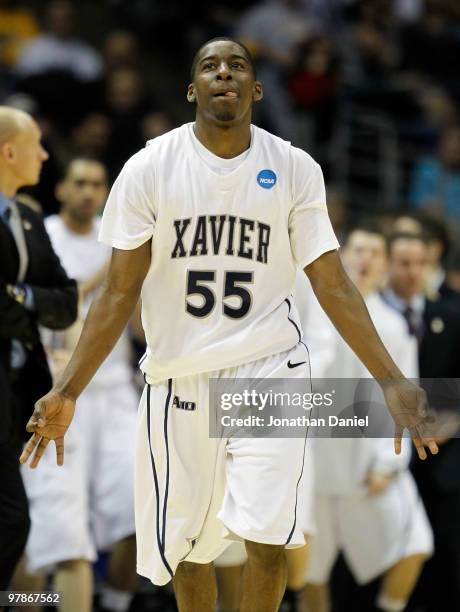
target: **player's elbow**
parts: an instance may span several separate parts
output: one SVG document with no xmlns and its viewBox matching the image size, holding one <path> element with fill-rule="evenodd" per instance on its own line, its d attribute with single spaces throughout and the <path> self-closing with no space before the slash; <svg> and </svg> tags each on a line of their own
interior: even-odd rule
<svg viewBox="0 0 460 612">
<path fill-rule="evenodd" d="M 133 304 L 133 308 L 139 299 L 142 287 L 142 281 L 138 281 L 135 279 L 121 279 L 110 277 L 107 277 L 102 286 L 100 295 L 105 299 L 106 299 L 115 307 L 125 303 Z"/>
</svg>

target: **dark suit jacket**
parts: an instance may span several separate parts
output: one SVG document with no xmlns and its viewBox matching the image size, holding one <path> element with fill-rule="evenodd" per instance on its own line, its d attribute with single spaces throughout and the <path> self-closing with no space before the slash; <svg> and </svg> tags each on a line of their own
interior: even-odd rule
<svg viewBox="0 0 460 612">
<path fill-rule="evenodd" d="M 460 313 L 457 308 L 455 301 L 448 299 L 441 299 L 436 301 L 426 300 L 423 318 L 424 324 L 424 330 L 419 351 L 419 366 L 421 378 L 460 378 Z"/>
<path fill-rule="evenodd" d="M 426 389 L 431 406 L 436 409 L 448 408 L 452 410 L 460 410 L 460 403 L 454 399 L 460 397 L 460 310 L 458 300 L 450 298 L 433 301 L 427 300 L 424 313 L 424 331 L 419 350 L 419 367 L 422 384 Z M 460 439 L 455 438 L 440 446 L 439 454 L 431 457 L 423 464 L 415 459 L 415 472 L 419 483 L 439 492 L 460 491 Z M 438 379 L 429 381 L 422 379 Z M 436 405 L 439 401 L 441 397 L 440 405 Z M 441 379 L 450 379 L 445 382 Z M 456 383 L 453 379 L 458 379 Z"/>
<path fill-rule="evenodd" d="M 11 298 L 6 292 L 5 288 L 8 283 L 15 284 L 19 265 L 19 257 L 15 242 L 11 233 L 4 223 L 0 219 L 0 443 L 5 442 L 14 433 L 22 432 L 26 422 L 32 412 L 35 401 L 51 388 L 51 378 L 45 355 L 38 332 L 38 325 L 54 329 L 64 329 L 73 323 L 77 315 L 78 299 L 76 283 L 68 277 L 53 250 L 40 215 L 25 205 L 18 203 L 18 207 L 23 223 L 24 231 L 29 257 L 29 264 L 24 282 L 32 288 L 36 311 L 31 312 Z M 10 366 L 11 344 L 12 339 L 18 339 L 26 348 L 27 359 L 25 365 L 21 370 L 13 372 Z"/>
<path fill-rule="evenodd" d="M 446 300 L 452 304 L 460 313 L 460 293 L 453 289 L 448 285 L 444 282 L 439 288 L 439 295 L 442 300 Z"/>
</svg>

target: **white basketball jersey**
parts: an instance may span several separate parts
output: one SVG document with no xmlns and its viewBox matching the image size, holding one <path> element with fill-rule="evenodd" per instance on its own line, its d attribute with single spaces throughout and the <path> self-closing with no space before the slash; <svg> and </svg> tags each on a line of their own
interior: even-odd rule
<svg viewBox="0 0 460 612">
<path fill-rule="evenodd" d="M 45 225 L 53 247 L 68 275 L 79 283 L 89 279 L 100 270 L 109 261 L 111 249 L 98 241 L 97 237 L 99 232 L 100 219 L 96 218 L 91 232 L 83 235 L 72 232 L 58 215 L 54 215 L 45 219 Z M 115 346 L 111 354 L 98 371 L 91 384 L 104 385 L 122 384 L 129 382 L 132 378 L 132 372 L 130 362 L 131 351 L 128 337 L 125 332 Z M 43 337 L 45 344 L 50 343 L 59 345 L 59 336 L 66 332 L 51 332 L 47 334 L 46 330 Z M 85 318 L 95 294 L 90 294 L 81 306 L 80 318 Z"/>
<path fill-rule="evenodd" d="M 324 184 L 320 167 L 309 155 L 261 129 L 252 125 L 250 149 L 237 158 L 228 160 L 217 157 L 203 147 L 196 138 L 193 124 L 186 124 L 150 142 L 127 162 L 113 185 L 103 216 L 99 239 L 118 249 L 131 250 L 152 239 L 152 262 L 142 288 L 142 319 L 147 341 L 147 353 L 140 366 L 150 380 L 156 381 L 240 365 L 293 347 L 299 340 L 301 332 L 297 314 L 290 298 L 297 267 L 304 267 L 325 252 L 339 247 L 327 213 Z"/>
</svg>

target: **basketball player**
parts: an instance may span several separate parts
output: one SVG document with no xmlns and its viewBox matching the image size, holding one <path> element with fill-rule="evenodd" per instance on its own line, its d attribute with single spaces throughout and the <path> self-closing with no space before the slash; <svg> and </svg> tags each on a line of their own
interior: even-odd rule
<svg viewBox="0 0 460 612">
<path fill-rule="evenodd" d="M 304 539 L 296 517 L 296 490 L 302 471 L 305 439 L 214 439 L 209 437 L 208 406 L 208 381 L 213 378 L 289 378 L 303 380 L 308 376 L 308 353 L 302 341 L 296 310 L 289 297 L 297 267 L 305 269 L 323 308 L 374 376 L 382 382 L 390 410 L 397 423 L 396 450 L 400 450 L 402 430 L 408 426 L 421 458 L 426 458 L 425 444 L 436 453 L 435 442 L 424 438 L 426 422 L 423 392 L 404 379 L 377 336 L 361 297 L 342 269 L 337 253 L 338 246 L 327 212 L 321 169 L 306 153 L 251 124 L 252 104 L 262 98 L 262 85 L 256 78 L 253 61 L 245 48 L 233 40 L 215 39 L 201 46 L 194 59 L 187 99 L 196 106 L 196 120 L 156 139 L 129 160 L 112 188 L 105 210 L 99 237 L 114 248 L 108 276 L 89 313 L 76 352 L 52 391 L 38 404 L 28 428 L 35 433 L 21 457 L 24 463 L 37 446 L 31 465 L 36 466 L 50 438 L 57 441 L 58 464 L 63 462 L 63 436 L 73 417 L 75 401 L 113 347 L 142 293 L 143 320 L 148 348 L 141 365 L 146 381 L 138 419 L 135 491 L 138 572 L 161 586 L 173 578 L 180 612 L 213 610 L 217 598 L 212 562 L 234 539 L 245 540 L 248 557 L 243 582 L 241 611 L 277 611 L 286 583 L 285 547 L 303 546 Z"/>
<path fill-rule="evenodd" d="M 133 488 L 134 448 L 138 395 L 132 383 L 130 344 L 127 333 L 123 333 L 114 350 L 79 399 L 81 409 L 77 414 L 68 433 L 69 439 L 67 461 L 62 471 L 56 472 L 52 454 L 47 451 L 43 458 L 43 469 L 39 471 L 22 470 L 31 509 L 31 529 L 26 549 L 28 570 L 33 573 L 54 570 L 54 587 L 63 593 L 62 611 L 90 612 L 92 608 L 92 565 L 98 551 L 109 551 L 108 584 L 102 591 L 102 604 L 105 609 L 123 612 L 129 605 L 130 591 L 136 587 Z M 97 240 L 100 223 L 98 215 L 106 200 L 108 189 L 106 168 L 99 162 L 89 159 L 75 159 L 69 164 L 62 181 L 57 185 L 56 194 L 61 204 L 60 214 L 49 217 L 44 221 L 54 249 L 59 255 L 63 266 L 78 282 L 82 297 L 77 328 L 68 332 L 45 332 L 42 336 L 51 361 L 56 366 L 70 356 L 74 337 L 78 335 L 95 291 L 100 270 L 105 268 L 110 256 L 110 248 Z M 53 508 L 53 521 L 48 519 Z M 120 446 L 126 449 L 119 454 Z"/>
</svg>

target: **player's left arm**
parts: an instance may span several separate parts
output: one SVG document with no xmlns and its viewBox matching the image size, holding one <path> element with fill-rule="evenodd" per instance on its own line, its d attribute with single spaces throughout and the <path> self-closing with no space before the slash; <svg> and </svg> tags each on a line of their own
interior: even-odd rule
<svg viewBox="0 0 460 612">
<path fill-rule="evenodd" d="M 437 446 L 433 438 L 426 433 L 427 419 L 427 404 L 425 392 L 405 378 L 387 351 L 374 326 L 362 297 L 346 273 L 336 250 L 325 253 L 304 268 L 319 303 L 343 338 L 382 387 L 391 414 L 396 423 L 395 450 L 399 455 L 403 430 L 408 428 L 421 459 L 426 459 L 425 444 L 433 454 L 437 452 Z"/>
</svg>

